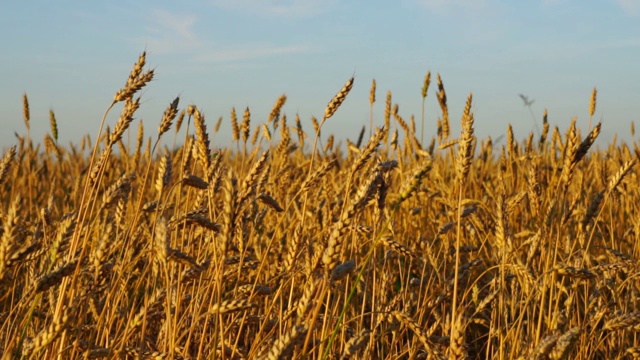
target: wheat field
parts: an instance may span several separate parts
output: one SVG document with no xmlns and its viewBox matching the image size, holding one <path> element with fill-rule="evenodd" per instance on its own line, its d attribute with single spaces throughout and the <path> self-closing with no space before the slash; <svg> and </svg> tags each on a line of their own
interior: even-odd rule
<svg viewBox="0 0 640 360">
<path fill-rule="evenodd" d="M 206 119 L 202 107 L 171 101 L 155 129 L 145 129 L 141 121 L 131 126 L 142 99 L 137 95 L 154 78 L 154 70 L 146 69 L 146 53 L 142 53 L 105 113 L 122 111 L 112 130 L 102 123 L 93 143 L 87 134 L 78 144 L 60 145 L 55 114 L 50 112 L 50 131 L 41 142 L 31 140 L 28 97 L 23 98 L 26 130 L 0 159 L 0 352 L 5 359 L 640 359 L 640 278 L 638 236 L 640 232 L 640 188 L 635 170 L 640 148 L 615 141 L 605 149 L 591 148 L 602 126 L 594 123 L 583 136 L 573 120 L 565 130 L 550 124 L 545 111 L 541 133 L 518 141 L 509 127 L 504 146 L 494 148 L 492 140 L 475 138 L 471 94 L 463 111 L 460 134 L 451 134 L 446 92 L 439 74 L 431 87 L 431 73 L 424 78 L 422 125 L 437 135 L 423 142 L 424 134 L 417 134 L 415 117 L 403 118 L 389 91 L 384 101 L 383 127 L 370 126 L 342 147 L 334 144 L 334 136 L 320 131 L 347 99 L 356 79 L 350 78 L 330 100 L 321 119 L 290 119 L 282 110 L 286 96 L 278 98 L 266 122 L 251 118 L 250 108 L 230 111 L 234 142 L 228 148 L 215 150 L 210 141 L 222 121 Z M 434 98 L 440 108 L 438 124 L 424 124 L 424 101 Z M 370 91 L 371 119 L 377 94 L 374 79 Z M 597 91 L 593 90 L 589 115 L 595 112 Z M 167 137 L 172 147 L 158 145 Z"/>
</svg>

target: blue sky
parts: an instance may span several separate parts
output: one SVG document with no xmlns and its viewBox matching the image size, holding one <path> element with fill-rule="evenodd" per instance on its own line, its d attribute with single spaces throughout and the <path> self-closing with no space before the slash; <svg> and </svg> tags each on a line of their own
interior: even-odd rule
<svg viewBox="0 0 640 360">
<path fill-rule="evenodd" d="M 454 137 L 458 131 L 461 112 L 468 92 L 473 92 L 477 136 L 499 137 L 511 122 L 519 139 L 534 130 L 532 117 L 517 94 L 523 93 L 536 101 L 531 107 L 540 123 L 543 110 L 548 109 L 550 123 L 564 130 L 574 115 L 584 133 L 587 129 L 589 98 L 594 86 L 598 88 L 598 104 L 594 122 L 603 120 L 601 147 L 616 134 L 627 141 L 634 141 L 629 133 L 630 122 L 640 120 L 640 0 L 539 0 L 535 1 L 477 0 L 400 0 L 396 1 L 278 0 L 140 1 L 60 1 L 17 1 L 0 3 L 0 31 L 3 48 L 0 54 L 0 149 L 16 143 L 14 132 L 24 133 L 21 98 L 24 91 L 30 97 L 32 137 L 39 141 L 49 129 L 48 112 L 52 107 L 57 115 L 62 143 L 75 142 L 86 133 L 95 138 L 102 115 L 116 91 L 123 85 L 140 51 L 148 50 L 148 64 L 156 69 L 156 79 L 143 91 L 143 104 L 136 118 L 143 119 L 147 135 L 155 136 L 163 110 L 175 96 L 181 95 L 181 108 L 192 102 L 202 108 L 211 127 L 220 115 L 225 119 L 220 133 L 213 141 L 214 148 L 228 145 L 230 136 L 229 111 L 234 105 L 240 114 L 247 105 L 252 111 L 252 127 L 265 121 L 273 104 L 282 92 L 289 97 L 284 109 L 292 125 L 294 114 L 299 114 L 307 131 L 312 132 L 311 116 L 321 117 L 327 103 L 353 73 L 356 77 L 354 89 L 336 115 L 328 121 L 322 132 L 355 139 L 362 125 L 369 123 L 369 91 L 372 78 L 377 80 L 376 124 L 382 123 L 385 92 L 390 89 L 404 119 L 414 114 L 419 124 L 422 100 L 420 93 L 425 72 L 440 73 L 448 95 Z M 427 98 L 426 138 L 431 138 L 439 112 L 433 83 Z M 119 106 L 107 120 L 113 126 L 119 113 Z"/>
</svg>

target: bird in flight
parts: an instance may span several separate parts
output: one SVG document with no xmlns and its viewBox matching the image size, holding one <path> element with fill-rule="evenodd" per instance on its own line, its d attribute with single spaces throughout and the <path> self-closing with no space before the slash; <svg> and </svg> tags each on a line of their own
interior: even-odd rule
<svg viewBox="0 0 640 360">
<path fill-rule="evenodd" d="M 519 94 L 519 96 L 523 101 L 525 106 L 529 107 L 533 104 L 535 100 L 534 99 L 530 100 L 529 97 L 526 96 L 522 94 Z"/>
</svg>

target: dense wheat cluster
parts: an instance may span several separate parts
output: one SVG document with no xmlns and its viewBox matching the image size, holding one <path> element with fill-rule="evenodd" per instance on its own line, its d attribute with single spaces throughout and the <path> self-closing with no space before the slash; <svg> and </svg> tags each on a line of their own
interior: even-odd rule
<svg viewBox="0 0 640 360">
<path fill-rule="evenodd" d="M 639 148 L 615 143 L 603 150 L 591 148 L 602 127 L 598 123 L 580 135 L 575 119 L 562 129 L 549 123 L 545 112 L 541 133 L 518 142 L 509 128 L 504 146 L 494 149 L 491 139 L 476 139 L 471 94 L 462 113 L 460 136 L 452 135 L 444 81 L 437 75 L 438 124 L 417 135 L 414 116 L 403 118 L 389 91 L 379 112 L 376 106 L 376 82 L 370 87 L 371 125 L 383 118 L 382 127 L 366 129 L 340 149 L 331 136 L 319 137 L 324 122 L 331 121 L 357 81 L 350 78 L 328 103 L 322 120 L 290 120 L 282 109 L 287 96 L 279 97 L 268 119 L 254 120 L 248 107 L 239 114 L 232 108 L 233 147 L 218 150 L 209 138 L 221 124 L 205 116 L 204 107 L 171 101 L 154 131 L 131 125 L 141 102 L 138 93 L 155 77 L 142 53 L 122 89 L 117 91 L 107 113 L 121 108 L 121 115 L 111 130 L 102 123 L 94 143 L 86 135 L 79 144 L 60 145 L 55 114 L 50 113 L 51 131 L 40 145 L 30 139 L 28 97 L 23 97 L 26 131 L 0 159 L 0 350 L 3 359 L 172 359 L 616 359 L 640 357 L 640 278 L 638 237 L 640 231 L 638 179 L 634 171 Z M 422 124 L 431 78 L 427 74 L 422 91 Z M 174 147 L 157 145 L 173 132 Z M 594 90 L 588 116 L 594 116 L 596 102 Z"/>
</svg>

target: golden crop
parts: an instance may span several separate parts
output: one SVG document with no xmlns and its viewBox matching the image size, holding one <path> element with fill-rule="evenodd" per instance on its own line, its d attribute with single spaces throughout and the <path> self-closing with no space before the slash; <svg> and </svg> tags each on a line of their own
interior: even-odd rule
<svg viewBox="0 0 640 360">
<path fill-rule="evenodd" d="M 545 116 L 541 135 L 518 143 L 509 128 L 506 145 L 494 151 L 492 140 L 475 138 L 471 94 L 465 102 L 459 137 L 452 137 L 445 87 L 438 75 L 436 95 L 441 112 L 436 136 L 425 144 L 412 116 L 408 124 L 387 92 L 383 128 L 370 128 L 370 140 L 364 139 L 365 130 L 344 148 L 334 147 L 332 135 L 322 144 L 319 140 L 320 129 L 348 98 L 355 79 L 350 78 L 327 105 L 323 119 L 312 119 L 312 130 L 297 115 L 292 126 L 282 110 L 286 96 L 279 97 L 266 123 L 255 122 L 248 107 L 240 120 L 232 109 L 233 147 L 218 151 L 211 150 L 210 131 L 218 132 L 198 106 L 170 101 L 156 132 L 146 136 L 141 122 L 136 130 L 129 129 L 141 101 L 137 94 L 154 76 L 143 53 L 106 112 L 123 109 L 113 130 L 102 125 L 94 144 L 87 135 L 78 145 L 60 146 L 55 115 L 51 112 L 51 133 L 45 136 L 42 149 L 30 139 L 28 98 L 23 96 L 27 133 L 0 160 L 0 351 L 3 359 L 95 359 L 99 358 L 182 359 L 614 359 L 640 357 L 640 292 L 638 257 L 640 189 L 634 168 L 640 150 L 622 143 L 602 150 L 591 148 L 602 127 L 598 123 L 582 136 L 574 120 L 566 130 L 551 126 Z M 172 130 L 187 134 L 174 150 L 157 145 Z M 370 92 L 371 120 L 376 99 L 374 80 Z M 431 76 L 425 76 L 422 99 L 427 98 Z M 594 89 L 589 114 L 593 116 L 596 98 Z"/>
</svg>

